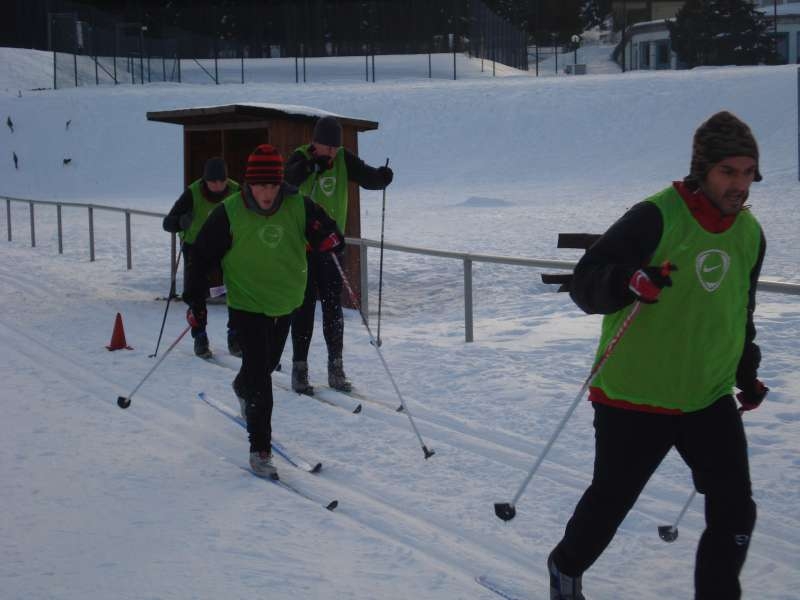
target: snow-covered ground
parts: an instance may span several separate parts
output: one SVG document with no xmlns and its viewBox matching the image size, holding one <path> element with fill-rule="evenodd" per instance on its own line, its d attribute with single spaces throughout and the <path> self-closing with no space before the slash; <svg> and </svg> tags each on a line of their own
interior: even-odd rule
<svg viewBox="0 0 800 600">
<path fill-rule="evenodd" d="M 538 270 L 485 264 L 474 266 L 476 342 L 463 343 L 462 267 L 457 261 L 386 252 L 380 348 L 433 456 L 427 462 L 406 416 L 393 410 L 398 400 L 356 312 L 346 311 L 345 366 L 364 400 L 361 414 L 351 414 L 352 397 L 323 393 L 336 407 L 286 392 L 287 376 L 276 374 L 275 436 L 287 446 L 325 464 L 320 475 L 308 475 L 278 462 L 283 477 L 316 498 L 310 503 L 243 472 L 248 446 L 242 429 L 194 397 L 201 390 L 234 409 L 230 384 L 237 361 L 224 353 L 225 307 L 210 307 L 210 334 L 219 364 L 193 358 L 189 341 L 184 339 L 140 389 L 125 413 L 115 406 L 117 395 L 128 394 L 148 371 L 165 305 L 152 299 L 167 293 L 169 238 L 155 218 L 133 217 L 134 270 L 125 270 L 122 216 L 95 213 L 96 262 L 89 263 L 85 209 L 64 209 L 64 255 L 57 254 L 55 209 L 37 208 L 37 248 L 30 248 L 27 206 L 12 204 L 13 242 L 6 241 L 6 211 L 0 209 L 0 403 L 0 596 L 11 598 L 220 598 L 486 599 L 497 597 L 473 581 L 484 572 L 512 582 L 531 599 L 547 598 L 544 561 L 591 476 L 593 445 L 590 406 L 581 404 L 517 506 L 517 518 L 506 524 L 494 517 L 493 502 L 509 501 L 584 381 L 593 355 L 601 320 L 583 314 L 563 295 L 540 283 Z M 380 122 L 379 130 L 360 135 L 360 155 L 374 165 L 390 157 L 396 180 L 387 191 L 386 240 L 447 250 L 569 260 L 577 254 L 554 249 L 558 231 L 602 231 L 632 204 L 686 174 L 694 128 L 716 109 L 730 109 L 750 123 L 761 145 L 763 182 L 752 187 L 751 202 L 769 241 L 763 276 L 800 283 L 796 70 L 793 66 L 600 75 L 578 77 L 487 76 L 479 62 L 460 58 L 463 80 L 409 78 L 403 66 L 371 83 L 348 80 L 210 85 L 166 84 L 29 91 L 30 82 L 52 78 L 52 55 L 0 48 L 0 121 L 13 120 L 14 132 L 0 123 L 0 193 L 14 197 L 96 203 L 166 212 L 182 189 L 181 128 L 145 120 L 148 111 L 243 102 L 298 104 Z M 761 292 L 756 319 L 764 357 L 761 377 L 773 390 L 762 408 L 745 416 L 759 519 L 743 575 L 744 597 L 771 600 L 796 599 L 800 581 L 800 440 L 798 433 L 800 306 L 797 297 Z M 693 502 L 672 545 L 660 541 L 655 528 L 672 522 L 692 490 L 688 470 L 673 453 L 657 471 L 605 554 L 583 578 L 591 600 L 690 598 L 695 544 L 703 527 L 702 501 Z M 362 191 L 363 236 L 379 238 L 381 196 Z M 122 313 L 130 351 L 105 351 L 116 312 Z M 182 306 L 171 306 L 159 355 L 184 327 Z M 318 334 L 311 345 L 311 379 L 324 381 L 324 343 Z M 371 320 L 376 320 L 378 252 L 370 250 Z M 318 506 L 334 497 L 340 501 L 334 513 Z"/>
</svg>

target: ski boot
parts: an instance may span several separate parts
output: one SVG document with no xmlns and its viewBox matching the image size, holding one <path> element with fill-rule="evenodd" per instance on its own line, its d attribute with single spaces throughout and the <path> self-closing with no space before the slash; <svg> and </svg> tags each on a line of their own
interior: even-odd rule
<svg viewBox="0 0 800 600">
<path fill-rule="evenodd" d="M 208 337 L 205 331 L 201 331 L 194 338 L 194 352 L 196 356 L 204 359 L 208 359 L 212 357 L 212 353 L 210 349 Z"/>
<path fill-rule="evenodd" d="M 331 388 L 344 392 L 348 392 L 352 391 L 352 385 L 345 375 L 343 368 L 342 360 L 340 357 L 329 360 L 328 367 L 328 381 Z"/>
<path fill-rule="evenodd" d="M 308 365 L 307 361 L 293 361 L 291 379 L 292 390 L 300 394 L 313 395 L 315 389 L 309 384 L 308 377 Z"/>
<path fill-rule="evenodd" d="M 547 561 L 548 570 L 550 578 L 550 600 L 586 600 L 582 592 L 582 576 L 572 577 L 561 572 L 555 564 L 552 552 Z"/>
</svg>

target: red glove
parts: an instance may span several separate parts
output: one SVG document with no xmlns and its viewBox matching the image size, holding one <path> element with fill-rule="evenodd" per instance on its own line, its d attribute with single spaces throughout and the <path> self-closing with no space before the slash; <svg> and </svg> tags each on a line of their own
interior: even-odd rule
<svg viewBox="0 0 800 600">
<path fill-rule="evenodd" d="M 318 247 L 318 252 L 328 252 L 333 251 L 338 252 L 344 249 L 344 239 L 338 232 L 332 232 L 322 240 Z"/>
<path fill-rule="evenodd" d="M 628 287 L 637 297 L 640 301 L 650 304 L 656 303 L 659 296 L 663 288 L 671 286 L 672 282 L 669 273 L 677 270 L 678 267 L 666 261 L 659 267 L 652 266 L 644 267 L 634 272 L 629 281 Z"/>
<path fill-rule="evenodd" d="M 757 409 L 766 396 L 769 390 L 760 380 L 755 379 L 752 384 L 739 392 L 736 397 L 740 404 L 742 411 L 747 411 Z"/>
<path fill-rule="evenodd" d="M 187 323 L 194 329 L 201 329 L 205 328 L 207 321 L 207 312 L 205 308 L 194 307 L 187 308 L 186 317 Z"/>
</svg>

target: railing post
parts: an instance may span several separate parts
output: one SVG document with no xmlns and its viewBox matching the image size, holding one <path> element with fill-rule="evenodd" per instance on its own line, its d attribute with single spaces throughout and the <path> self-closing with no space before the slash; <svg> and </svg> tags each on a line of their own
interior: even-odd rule
<svg viewBox="0 0 800 600">
<path fill-rule="evenodd" d="M 35 247 L 36 243 L 35 242 L 35 225 L 34 208 L 34 204 L 32 200 L 29 204 L 30 219 L 31 241 L 31 247 Z"/>
<path fill-rule="evenodd" d="M 12 236 L 11 213 L 11 200 L 7 198 L 6 200 L 7 224 L 7 237 L 9 242 L 13 241 L 12 240 Z"/>
<path fill-rule="evenodd" d="M 127 269 L 130 270 L 132 269 L 132 258 L 131 235 L 131 216 L 129 211 L 125 211 L 126 244 L 127 265 Z"/>
<path fill-rule="evenodd" d="M 468 258 L 464 258 L 464 299 L 465 321 L 465 342 L 473 342 L 473 302 L 472 279 L 472 260 Z"/>
<path fill-rule="evenodd" d="M 361 294 L 361 301 L 362 312 L 367 323 L 369 323 L 369 311 L 368 288 L 368 277 L 367 250 L 368 248 L 366 244 L 359 245 L 359 249 Z"/>
<path fill-rule="evenodd" d="M 57 205 L 57 226 L 58 244 L 58 248 L 59 254 L 63 254 L 63 244 L 62 221 L 62 206 L 59 202 Z"/>
<path fill-rule="evenodd" d="M 90 261 L 92 263 L 95 259 L 94 230 L 93 207 L 89 205 L 88 209 L 89 227 L 89 239 Z"/>
</svg>

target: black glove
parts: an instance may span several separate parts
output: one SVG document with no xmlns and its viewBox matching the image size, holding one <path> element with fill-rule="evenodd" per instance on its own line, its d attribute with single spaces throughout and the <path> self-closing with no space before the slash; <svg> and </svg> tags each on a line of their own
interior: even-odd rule
<svg viewBox="0 0 800 600">
<path fill-rule="evenodd" d="M 384 183 L 383 184 L 383 188 L 387 187 L 393 180 L 393 172 L 391 168 L 387 166 L 380 166 L 377 170 L 382 178 Z"/>
<path fill-rule="evenodd" d="M 193 221 L 193 217 L 192 213 L 183 213 L 179 218 L 179 226 L 181 231 L 187 231 L 191 226 Z"/>
<path fill-rule="evenodd" d="M 628 287 L 637 297 L 642 302 L 650 304 L 656 303 L 659 296 L 663 288 L 672 286 L 672 281 L 669 273 L 678 269 L 676 266 L 666 261 L 660 267 L 652 266 L 643 267 L 634 272 L 629 281 Z"/>
<path fill-rule="evenodd" d="M 741 406 L 741 411 L 747 411 L 756 409 L 761 403 L 767 395 L 769 388 L 764 385 L 759 379 L 755 379 L 753 382 L 745 386 L 736 396 Z"/>
<path fill-rule="evenodd" d="M 328 156 L 321 155 L 314 157 L 314 161 L 315 169 L 320 172 L 329 170 L 332 166 L 332 158 Z"/>
<path fill-rule="evenodd" d="M 187 323 L 194 329 L 205 329 L 207 322 L 207 312 L 206 308 L 198 305 L 187 307 L 186 317 Z"/>
</svg>

